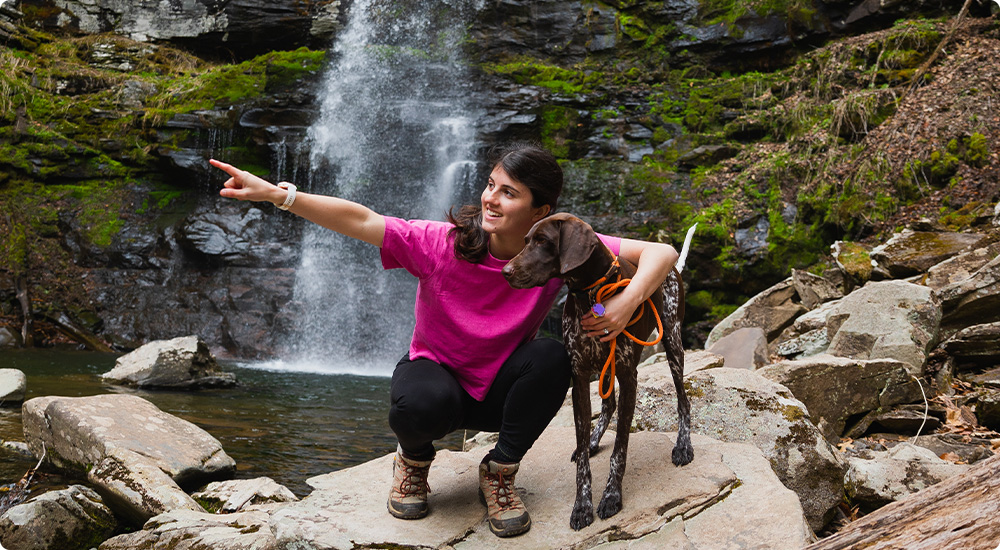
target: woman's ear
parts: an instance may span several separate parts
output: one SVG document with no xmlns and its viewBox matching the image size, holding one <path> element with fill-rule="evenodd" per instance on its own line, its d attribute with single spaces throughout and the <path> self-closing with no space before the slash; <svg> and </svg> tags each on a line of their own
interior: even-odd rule
<svg viewBox="0 0 1000 550">
<path fill-rule="evenodd" d="M 551 205 L 546 204 L 537 208 L 535 214 L 532 218 L 532 222 L 536 222 L 546 217 L 551 211 Z"/>
</svg>

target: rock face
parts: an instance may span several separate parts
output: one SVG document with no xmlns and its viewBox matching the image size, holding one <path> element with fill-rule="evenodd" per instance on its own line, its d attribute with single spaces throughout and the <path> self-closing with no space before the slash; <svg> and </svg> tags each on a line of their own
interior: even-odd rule
<svg viewBox="0 0 1000 550">
<path fill-rule="evenodd" d="M 943 335 L 947 336 L 967 326 L 985 323 L 1000 321 L 1000 255 L 994 257 L 968 277 L 941 288 L 937 293 L 943 308 L 943 315 L 941 322 Z"/>
<path fill-rule="evenodd" d="M 820 355 L 806 359 L 780 362 L 767 366 L 759 371 L 763 376 L 788 388 L 796 398 L 805 404 L 812 421 L 832 444 L 837 442 L 847 426 L 848 419 L 856 415 L 897 404 L 916 402 L 922 395 L 918 383 L 908 372 L 909 364 L 894 359 L 860 360 L 828 355 Z"/>
<path fill-rule="evenodd" d="M 765 365 L 768 361 L 768 353 L 767 340 L 762 329 L 755 327 L 746 327 L 737 330 L 719 339 L 706 351 L 724 357 L 724 366 L 731 368 L 739 368 L 754 370 Z"/>
<path fill-rule="evenodd" d="M 42 444 L 46 446 L 48 459 L 54 466 L 86 477 L 102 494 L 112 508 L 139 524 L 156 514 L 175 509 L 199 510 L 203 509 L 181 488 L 232 477 L 236 463 L 224 452 L 218 440 L 191 423 L 163 412 L 144 399 L 130 395 L 99 395 L 91 397 L 40 397 L 27 401 L 23 407 L 24 432 L 29 446 L 36 456 L 42 456 Z"/>
<path fill-rule="evenodd" d="M 115 516 L 103 503 L 99 495 L 91 489 L 80 485 L 73 485 L 66 489 L 44 493 L 10 509 L 0 519 L 0 547 L 15 549 L 38 549 L 87 550 L 94 547 L 114 533 L 118 526 Z"/>
<path fill-rule="evenodd" d="M 30 22 L 43 26 L 91 34 L 114 32 L 139 41 L 172 41 L 206 53 L 221 54 L 225 52 L 238 57 L 254 55 L 271 50 L 287 50 L 312 43 L 327 44 L 338 26 L 340 0 L 287 0 L 266 2 L 259 0 L 237 0 L 223 3 L 201 0 L 134 2 L 123 0 L 80 1 L 76 0 L 25 0 L 20 4 Z"/>
<path fill-rule="evenodd" d="M 110 371 L 101 375 L 102 379 L 112 383 L 147 388 L 193 389 L 209 387 L 230 387 L 236 384 L 235 374 L 222 372 L 205 343 L 196 336 L 187 336 L 165 341 L 155 341 L 117 359 L 115 367 Z"/>
<path fill-rule="evenodd" d="M 26 378 L 24 373 L 17 369 L 0 369 L 0 407 L 19 407 L 23 401 L 26 390 Z"/>
<path fill-rule="evenodd" d="M 758 294 L 742 305 L 733 313 L 714 327 L 705 343 L 706 349 L 710 349 L 714 344 L 724 336 L 738 329 L 748 327 L 757 327 L 763 329 L 769 342 L 774 339 L 800 315 L 807 311 L 805 307 L 793 300 L 797 295 L 793 280 L 789 278 Z"/>
<path fill-rule="evenodd" d="M 298 499 L 290 490 L 267 477 L 243 480 L 230 480 L 210 483 L 192 496 L 208 508 L 217 510 L 222 513 L 230 513 L 246 511 L 268 504 L 297 501 Z"/>
<path fill-rule="evenodd" d="M 44 493 L 7 511 L 0 520 L 0 546 L 11 550 L 33 548 L 43 549 L 56 548 L 67 550 L 88 550 L 107 538 L 118 528 L 118 521 L 94 490 L 80 485 L 73 485 L 66 489 Z"/>
<path fill-rule="evenodd" d="M 896 234 L 885 243 L 871 251 L 870 256 L 877 265 L 876 269 L 884 271 L 890 278 L 903 278 L 925 272 L 931 267 L 958 254 L 968 247 L 973 247 L 985 238 L 977 234 L 904 230 Z"/>
<path fill-rule="evenodd" d="M 686 378 L 692 413 L 692 431 L 727 442 L 748 443 L 760 449 L 783 484 L 798 495 L 811 526 L 818 531 L 829 519 L 834 509 L 841 501 L 845 464 L 819 431 L 810 421 L 806 407 L 786 388 L 745 369 L 715 368 L 694 373 Z M 677 428 L 676 397 L 670 380 L 667 363 L 656 363 L 640 370 L 640 388 L 634 424 L 638 430 L 668 431 Z"/>
</svg>

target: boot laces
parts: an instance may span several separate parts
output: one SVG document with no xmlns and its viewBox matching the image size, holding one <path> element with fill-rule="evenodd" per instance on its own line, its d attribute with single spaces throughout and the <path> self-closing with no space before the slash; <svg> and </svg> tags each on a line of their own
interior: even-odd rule
<svg viewBox="0 0 1000 550">
<path fill-rule="evenodd" d="M 486 476 L 491 488 L 491 492 L 496 503 L 503 510 L 516 508 L 518 504 L 515 489 L 512 482 L 508 483 L 501 471 L 496 474 L 487 474 Z"/>
<path fill-rule="evenodd" d="M 399 491 L 402 496 L 419 495 L 424 492 L 430 493 L 430 489 L 426 474 L 430 467 L 412 466 L 401 460 L 397 460 L 396 462 L 402 473 L 402 476 L 399 485 Z"/>
</svg>

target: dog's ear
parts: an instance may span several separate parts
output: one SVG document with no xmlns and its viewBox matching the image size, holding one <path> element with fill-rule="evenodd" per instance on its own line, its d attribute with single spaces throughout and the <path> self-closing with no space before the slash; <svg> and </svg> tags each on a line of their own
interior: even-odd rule
<svg viewBox="0 0 1000 550">
<path fill-rule="evenodd" d="M 580 266 L 592 256 L 596 249 L 599 241 L 590 225 L 577 218 L 562 220 L 560 231 L 560 272 L 564 275 Z"/>
</svg>

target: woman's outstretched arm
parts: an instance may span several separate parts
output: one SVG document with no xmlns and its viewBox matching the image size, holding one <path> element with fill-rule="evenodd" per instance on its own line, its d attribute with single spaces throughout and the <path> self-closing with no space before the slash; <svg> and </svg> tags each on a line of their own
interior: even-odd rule
<svg viewBox="0 0 1000 550">
<path fill-rule="evenodd" d="M 383 216 L 360 204 L 335 197 L 297 192 L 293 203 L 288 211 L 319 225 L 350 237 L 381 247 L 383 243 L 385 231 L 385 221 Z M 289 192 L 257 176 L 228 164 L 213 159 L 209 161 L 211 165 L 224 171 L 230 176 L 220 191 L 222 197 L 258 202 L 270 202 L 276 206 L 284 203 Z"/>
</svg>

